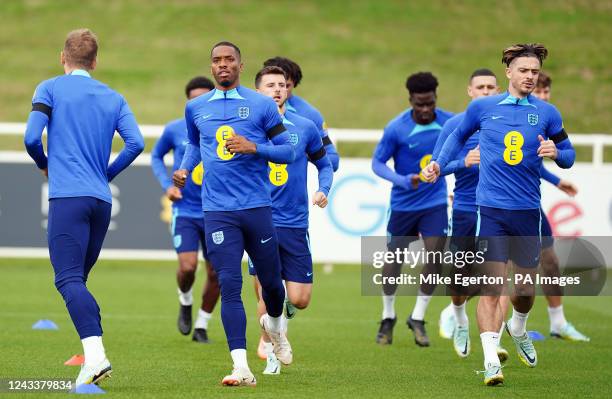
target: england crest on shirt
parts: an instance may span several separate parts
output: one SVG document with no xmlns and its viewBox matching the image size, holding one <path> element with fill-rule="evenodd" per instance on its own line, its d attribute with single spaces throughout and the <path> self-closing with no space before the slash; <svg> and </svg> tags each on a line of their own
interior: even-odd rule
<svg viewBox="0 0 612 399">
<path fill-rule="evenodd" d="M 533 126 L 537 125 L 538 121 L 538 114 L 530 114 L 532 113 L 528 114 L 528 123 Z"/>
<path fill-rule="evenodd" d="M 249 107 L 239 107 L 238 110 L 238 116 L 242 119 L 246 119 L 249 115 Z"/>
<path fill-rule="evenodd" d="M 290 137 L 289 140 L 292 145 L 296 146 L 299 140 L 298 134 L 294 133 L 290 133 L 289 136 Z"/>
<path fill-rule="evenodd" d="M 213 232 L 212 235 L 213 242 L 218 245 L 224 242 L 224 235 L 223 231 L 216 231 L 218 232 Z"/>
</svg>

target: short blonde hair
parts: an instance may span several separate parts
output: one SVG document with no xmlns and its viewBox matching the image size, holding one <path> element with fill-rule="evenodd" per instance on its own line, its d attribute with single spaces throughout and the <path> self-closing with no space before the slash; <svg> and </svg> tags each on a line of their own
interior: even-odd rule
<svg viewBox="0 0 612 399">
<path fill-rule="evenodd" d="M 73 67 L 83 67 L 86 69 L 92 69 L 97 55 L 98 48 L 97 37 L 92 31 L 86 28 L 70 31 L 66 38 L 63 51 L 66 62 Z"/>
</svg>

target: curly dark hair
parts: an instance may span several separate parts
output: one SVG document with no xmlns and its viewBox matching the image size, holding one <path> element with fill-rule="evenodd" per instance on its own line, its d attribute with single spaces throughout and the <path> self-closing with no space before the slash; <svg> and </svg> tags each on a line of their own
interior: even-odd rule
<svg viewBox="0 0 612 399">
<path fill-rule="evenodd" d="M 267 59 L 263 64 L 264 67 L 273 66 L 279 67 L 284 70 L 287 76 L 287 79 L 291 79 L 293 81 L 294 87 L 297 87 L 301 81 L 303 76 L 300 66 L 295 62 L 287 58 L 278 56 L 273 58 Z"/>
<path fill-rule="evenodd" d="M 207 89 L 210 91 L 214 89 L 215 87 L 214 83 L 209 79 L 203 76 L 196 76 L 188 82 L 185 88 L 185 93 L 188 99 L 191 91 L 195 89 L 201 89 L 199 88 Z"/>
<path fill-rule="evenodd" d="M 530 43 L 528 44 L 516 44 L 509 47 L 503 50 L 502 61 L 506 66 L 510 66 L 513 60 L 520 57 L 536 57 L 540 61 L 540 65 L 542 65 L 548 54 L 548 51 L 544 45 L 539 43 Z"/>
<path fill-rule="evenodd" d="M 410 94 L 420 93 L 435 92 L 438 85 L 438 81 L 436 77 L 430 72 L 419 72 L 411 75 L 407 78 L 406 83 L 406 87 Z"/>
</svg>

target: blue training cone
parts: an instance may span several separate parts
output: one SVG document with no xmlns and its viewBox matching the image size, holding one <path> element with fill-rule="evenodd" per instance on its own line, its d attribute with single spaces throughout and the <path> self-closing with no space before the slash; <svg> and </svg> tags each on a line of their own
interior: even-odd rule
<svg viewBox="0 0 612 399">
<path fill-rule="evenodd" d="M 106 392 L 95 384 L 80 384 L 70 391 L 70 393 L 83 394 L 105 394 Z"/>
<path fill-rule="evenodd" d="M 45 319 L 42 319 L 37 321 L 37 322 L 33 324 L 32 329 L 39 330 L 56 330 L 60 329 L 58 327 L 53 321 Z"/>
<path fill-rule="evenodd" d="M 530 338 L 535 341 L 540 341 L 545 339 L 545 336 L 541 333 L 538 331 L 528 331 L 527 333 Z"/>
</svg>

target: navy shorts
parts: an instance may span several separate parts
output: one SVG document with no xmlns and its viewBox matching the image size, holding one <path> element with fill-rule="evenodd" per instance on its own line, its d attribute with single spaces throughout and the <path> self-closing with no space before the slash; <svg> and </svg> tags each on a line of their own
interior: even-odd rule
<svg viewBox="0 0 612 399">
<path fill-rule="evenodd" d="M 449 225 L 448 231 L 450 238 L 450 250 L 469 251 L 475 249 L 475 240 L 478 218 L 478 213 L 475 211 L 465 211 L 453 209 Z"/>
<path fill-rule="evenodd" d="M 309 284 L 313 284 L 313 268 L 308 231 L 306 228 L 296 228 L 276 227 L 279 243 L 279 250 L 281 261 L 281 273 L 283 280 L 299 283 Z M 254 267 L 249 257 L 248 266 L 249 264 L 249 274 L 255 276 L 256 272 Z"/>
<path fill-rule="evenodd" d="M 541 214 L 540 209 L 519 210 L 510 210 L 480 206 L 478 213 L 478 222 L 477 233 L 479 250 L 485 252 L 484 257 L 486 261 L 505 262 L 511 260 L 520 267 L 531 268 L 538 266 L 542 246 L 541 241 Z"/>
<path fill-rule="evenodd" d="M 419 233 L 423 237 L 445 237 L 447 233 L 448 224 L 447 205 L 441 205 L 417 211 L 391 211 L 387 227 L 387 234 L 389 238 L 389 248 L 392 249 L 402 247 L 407 244 L 405 239 L 395 240 L 392 237 L 409 237 L 408 242 L 418 239 Z"/>
<path fill-rule="evenodd" d="M 174 218 L 171 228 L 171 233 L 173 237 L 173 244 L 177 253 L 190 252 L 198 252 L 200 243 L 201 244 L 203 253 L 205 259 L 208 259 L 206 247 L 206 238 L 204 226 L 204 218 L 193 218 L 189 217 L 179 216 Z"/>
<path fill-rule="evenodd" d="M 554 244 L 554 240 L 551 226 L 547 217 L 542 208 L 541 210 L 542 220 L 541 232 L 542 238 L 542 247 L 543 249 L 552 247 Z"/>
<path fill-rule="evenodd" d="M 231 265 L 231 272 L 235 278 L 241 277 L 240 268 L 242 257 L 245 249 L 249 257 L 249 264 L 256 269 L 261 269 L 258 274 L 265 273 L 267 278 L 281 275 L 280 271 L 281 267 L 280 261 L 277 229 L 273 226 L 270 206 L 252 209 L 224 212 L 225 211 L 205 212 L 206 235 L 208 254 L 217 272 L 220 266 L 215 263 L 215 258 L 218 258 L 222 265 Z"/>
</svg>

